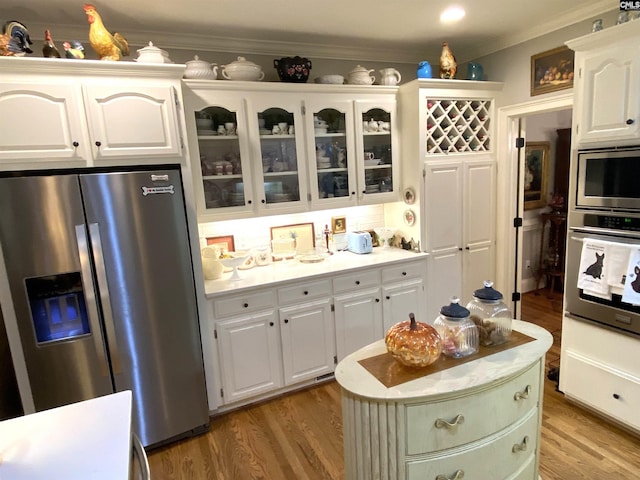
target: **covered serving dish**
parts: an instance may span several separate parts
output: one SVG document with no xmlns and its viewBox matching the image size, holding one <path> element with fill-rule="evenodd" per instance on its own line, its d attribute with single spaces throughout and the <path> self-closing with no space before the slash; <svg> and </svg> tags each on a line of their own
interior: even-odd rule
<svg viewBox="0 0 640 480">
<path fill-rule="evenodd" d="M 245 81 L 259 81 L 263 79 L 265 75 L 260 66 L 246 59 L 245 57 L 239 56 L 236 61 L 230 63 L 222 66 L 221 72 L 223 77 L 228 80 Z"/>
<path fill-rule="evenodd" d="M 425 367 L 435 362 L 439 357 L 442 351 L 443 344 L 440 336 L 434 327 L 422 322 L 417 322 L 413 313 L 409 313 L 409 320 L 400 322 L 391 327 L 385 335 L 385 342 L 388 352 L 397 360 L 405 366 L 414 367 Z"/>
<path fill-rule="evenodd" d="M 140 63 L 165 63 L 169 64 L 173 62 L 169 57 L 167 52 L 153 45 L 154 44 L 150 41 L 147 46 L 137 50 L 138 56 L 135 60 Z"/>
<path fill-rule="evenodd" d="M 217 70 L 218 68 L 216 64 L 212 64 L 206 61 L 200 59 L 198 55 L 195 55 L 193 60 L 186 62 L 186 69 L 183 75 L 184 78 L 188 79 L 192 79 L 213 80 L 217 78 Z"/>
<path fill-rule="evenodd" d="M 348 73 L 347 80 L 348 84 L 361 85 L 369 85 L 373 84 L 375 80 L 375 76 L 370 74 L 375 70 L 371 69 L 367 69 L 359 65 L 358 65 Z"/>
</svg>

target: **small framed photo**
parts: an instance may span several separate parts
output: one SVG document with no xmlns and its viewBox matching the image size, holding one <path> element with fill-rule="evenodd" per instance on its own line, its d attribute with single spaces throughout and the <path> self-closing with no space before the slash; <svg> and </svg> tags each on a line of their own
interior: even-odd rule
<svg viewBox="0 0 640 480">
<path fill-rule="evenodd" d="M 527 142 L 525 148 L 524 188 L 524 210 L 536 209 L 546 206 L 547 202 L 547 182 L 550 142 Z"/>
<path fill-rule="evenodd" d="M 574 71 L 574 51 L 565 46 L 556 48 L 531 56 L 531 96 L 548 93 L 573 87 Z"/>
<path fill-rule="evenodd" d="M 229 252 L 234 252 L 235 250 L 234 238 L 233 235 L 225 235 L 227 236 L 206 237 L 207 246 L 215 246 L 219 248 L 221 254 L 225 254 Z"/>
<path fill-rule="evenodd" d="M 332 217 L 332 230 L 334 234 L 337 233 L 346 233 L 347 230 L 346 225 L 346 217 L 344 216 L 340 216 L 336 217 Z"/>
</svg>

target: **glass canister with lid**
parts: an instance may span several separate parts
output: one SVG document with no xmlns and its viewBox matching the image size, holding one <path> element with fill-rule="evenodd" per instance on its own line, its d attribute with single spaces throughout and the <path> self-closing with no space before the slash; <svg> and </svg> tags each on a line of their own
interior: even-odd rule
<svg viewBox="0 0 640 480">
<path fill-rule="evenodd" d="M 492 346 L 502 344 L 510 339 L 512 328 L 512 315 L 507 306 L 502 301 L 503 295 L 498 291 L 493 288 L 493 282 L 488 280 L 484 282 L 484 287 L 474 291 L 473 298 L 467 305 L 472 320 L 476 325 L 478 329 L 480 345 L 485 346 Z"/>
<path fill-rule="evenodd" d="M 460 298 L 453 297 L 450 304 L 442 307 L 440 312 L 440 316 L 435 320 L 434 326 L 443 340 L 443 348 L 442 353 L 453 358 L 458 358 L 470 355 L 478 351 L 478 331 L 476 325 L 470 318 L 470 313 L 468 309 L 459 304 Z"/>
</svg>

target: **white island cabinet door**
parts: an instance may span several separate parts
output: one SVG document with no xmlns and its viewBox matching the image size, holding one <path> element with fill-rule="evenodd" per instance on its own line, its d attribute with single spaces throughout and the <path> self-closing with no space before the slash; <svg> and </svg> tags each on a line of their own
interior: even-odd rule
<svg viewBox="0 0 640 480">
<path fill-rule="evenodd" d="M 182 155 L 182 149 L 176 104 L 178 99 L 176 90 L 171 86 L 144 86 L 91 84 L 83 86 L 93 152 L 96 162 L 106 158 L 121 157 L 152 158 L 165 157 L 174 158 Z"/>
<path fill-rule="evenodd" d="M 284 377 L 285 386 L 309 379 L 333 372 L 334 366 L 335 338 L 329 298 L 318 301 L 280 309 L 280 323 Z"/>
<path fill-rule="evenodd" d="M 66 166 L 70 166 L 68 161 L 76 162 L 78 166 L 84 166 L 90 152 L 85 131 L 81 99 L 78 90 L 68 85 L 52 84 L 48 85 L 38 84 L 31 85 L 23 83 L 1 83 L 0 91 L 0 168 L 4 170 L 18 168 L 27 165 L 44 168 L 60 166 L 57 162 L 64 161 Z"/>
<path fill-rule="evenodd" d="M 269 311 L 218 322 L 216 325 L 223 383 L 223 400 L 225 404 L 231 403 L 241 399 L 250 397 L 282 387 L 282 369 L 278 330 L 275 311 Z"/>
</svg>

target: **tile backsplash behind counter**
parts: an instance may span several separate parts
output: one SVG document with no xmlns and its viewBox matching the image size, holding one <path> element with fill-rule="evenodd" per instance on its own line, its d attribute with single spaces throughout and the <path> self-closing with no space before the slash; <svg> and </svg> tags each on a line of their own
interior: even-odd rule
<svg viewBox="0 0 640 480">
<path fill-rule="evenodd" d="M 313 223 L 317 246 L 322 237 L 322 232 L 327 224 L 331 229 L 332 217 L 346 217 L 346 231 L 363 230 L 370 230 L 376 227 L 385 226 L 384 205 L 374 205 L 318 211 L 295 214 L 234 220 L 229 220 L 199 224 L 200 247 L 204 247 L 207 243 L 206 238 L 233 235 L 235 250 L 240 251 L 269 246 L 271 239 L 271 227 L 307 223 Z M 402 219 L 394 222 L 388 220 L 386 227 L 397 228 L 401 233 L 402 225 Z M 336 237 L 336 248 L 340 248 L 340 237 Z"/>
</svg>

